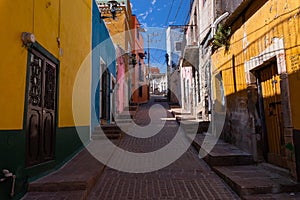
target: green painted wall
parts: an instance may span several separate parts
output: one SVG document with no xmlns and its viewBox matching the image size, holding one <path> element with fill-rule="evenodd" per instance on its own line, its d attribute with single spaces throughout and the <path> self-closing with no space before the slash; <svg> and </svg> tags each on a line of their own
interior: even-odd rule
<svg viewBox="0 0 300 200">
<path fill-rule="evenodd" d="M 67 128 L 60 128 L 56 129 L 55 160 L 29 168 L 25 167 L 25 130 L 7 131 L 0 131 L 0 156 L 1 160 L 0 165 L 0 169 L 8 169 L 12 172 L 17 176 L 16 182 L 15 193 L 15 197 L 12 199 L 19 199 L 26 191 L 29 182 L 49 173 L 54 170 L 59 168 L 80 150 L 82 149 L 83 145 L 78 135 L 75 127 L 71 127 Z M 8 179 L 7 181 L 0 183 L 0 200 L 10 199 L 11 183 L 12 179 Z M 85 142 L 89 142 L 89 127 L 76 127 L 80 132 L 84 134 Z"/>
</svg>

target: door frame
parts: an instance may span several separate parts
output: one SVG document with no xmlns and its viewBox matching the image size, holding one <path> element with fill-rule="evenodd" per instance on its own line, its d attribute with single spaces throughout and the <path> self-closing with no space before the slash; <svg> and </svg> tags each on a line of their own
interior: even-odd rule
<svg viewBox="0 0 300 200">
<path fill-rule="evenodd" d="M 117 103 L 115 102 L 115 98 L 116 90 L 115 92 L 116 86 L 116 79 L 113 75 L 113 74 L 110 73 L 110 104 L 109 108 L 110 106 L 109 113 L 110 116 L 109 120 L 111 124 L 114 120 L 116 116 L 113 115 L 116 113 L 116 107 Z"/>
<path fill-rule="evenodd" d="M 259 114 L 261 118 L 262 124 L 262 137 L 264 146 L 263 147 L 263 153 L 264 159 L 268 161 L 269 163 L 269 157 L 268 155 L 270 152 L 269 134 L 272 134 L 270 130 L 268 130 L 267 125 L 267 119 L 266 114 L 267 116 L 266 110 L 266 106 L 264 102 L 263 91 L 261 79 L 261 72 L 266 69 L 270 67 L 274 67 L 271 65 L 276 65 L 278 71 L 277 63 L 275 58 L 272 58 L 266 62 L 254 71 L 255 75 L 257 79 L 258 100 L 259 110 Z M 282 123 L 279 127 L 280 131 L 281 137 L 284 137 L 284 132 L 283 115 L 284 114 L 280 113 L 280 119 Z M 280 99 L 281 101 L 283 97 L 284 98 L 281 93 L 281 87 L 280 90 Z M 281 159 L 284 159 L 285 155 L 280 154 Z M 282 103 L 280 103 L 280 110 L 282 110 Z M 277 75 L 279 76 L 278 72 Z"/>
<path fill-rule="evenodd" d="M 100 55 L 100 64 L 99 69 L 100 67 L 99 73 L 100 71 L 99 76 L 99 100 L 100 98 L 99 103 L 99 119 L 98 119 L 100 123 L 101 126 L 102 122 L 102 120 L 101 122 L 102 116 L 102 105 L 103 101 L 102 94 L 103 93 L 102 89 L 103 85 L 102 83 L 103 67 L 101 66 L 105 65 L 106 67 L 106 64 L 102 57 Z"/>
<path fill-rule="evenodd" d="M 293 134 L 293 129 L 291 109 L 290 98 L 289 83 L 287 70 L 286 66 L 286 62 L 284 42 L 284 38 L 273 38 L 272 41 L 273 41 L 265 50 L 261 52 L 257 55 L 253 55 L 250 60 L 245 62 L 244 64 L 246 79 L 246 83 L 248 87 L 249 93 L 252 87 L 252 86 L 257 84 L 257 78 L 254 72 L 261 67 L 272 60 L 276 60 L 278 74 L 280 77 L 281 100 L 282 104 L 283 128 L 283 130 L 285 144 Z M 253 155 L 256 156 L 258 155 Z"/>
<path fill-rule="evenodd" d="M 24 160 L 26 168 L 30 168 L 41 165 L 46 164 L 49 162 L 55 161 L 56 157 L 56 133 L 58 128 L 59 100 L 60 73 L 60 61 L 52 54 L 49 51 L 36 41 L 36 42 L 31 45 L 27 50 L 26 76 L 25 79 L 26 79 L 24 104 L 23 121 L 23 129 L 25 134 L 25 138 L 24 142 L 25 142 L 24 148 L 25 152 L 25 158 Z M 54 128 L 53 151 L 53 159 L 36 165 L 31 165 L 29 166 L 27 162 L 27 157 L 26 152 L 27 154 L 27 148 L 26 144 L 27 140 L 27 123 L 28 115 L 27 117 L 28 109 L 28 99 L 30 76 L 30 67 L 31 55 L 33 52 L 33 50 L 36 51 L 54 64 L 56 65 L 56 84 L 55 105 L 55 109 L 54 113 L 55 115 Z"/>
</svg>

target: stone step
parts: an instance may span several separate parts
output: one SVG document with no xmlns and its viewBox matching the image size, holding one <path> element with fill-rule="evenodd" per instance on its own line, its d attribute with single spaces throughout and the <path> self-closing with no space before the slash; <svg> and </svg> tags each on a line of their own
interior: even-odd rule
<svg viewBox="0 0 300 200">
<path fill-rule="evenodd" d="M 28 190 L 28 194 L 23 199 L 33 199 L 32 196 L 42 196 L 36 199 L 43 199 L 42 197 L 46 195 L 54 197 L 51 199 L 63 199 L 63 197 L 75 195 L 74 199 L 82 200 L 86 199 L 87 194 L 90 192 L 103 172 L 105 166 L 97 160 L 85 149 L 84 149 L 70 160 L 69 162 L 62 167 L 56 171 L 50 174 L 39 179 L 29 183 Z"/>
<path fill-rule="evenodd" d="M 94 129 L 93 134 L 98 134 L 102 133 L 107 134 L 120 134 L 122 132 L 121 129 L 105 129 L 107 130 L 103 129 L 105 130 L 98 129 L 96 130 L 95 131 Z"/>
<path fill-rule="evenodd" d="M 198 133 L 203 133 L 207 132 L 209 127 L 210 123 L 209 121 L 190 120 L 182 120 L 184 121 L 180 121 L 180 124 L 183 128 L 186 133 L 195 133 L 196 130 L 197 132 Z"/>
<path fill-rule="evenodd" d="M 221 140 L 216 139 L 212 136 L 201 134 L 197 134 L 193 142 L 192 143 L 195 148 L 199 151 L 199 155 L 211 166 L 220 166 L 243 165 L 247 165 L 252 164 L 254 163 L 252 155 L 241 150 L 236 147 Z M 201 146 L 202 150 L 200 151 Z"/>
<path fill-rule="evenodd" d="M 106 124 L 104 125 L 97 126 L 93 129 L 96 131 L 99 131 L 104 130 L 102 131 L 111 130 L 120 130 L 120 128 L 115 124 Z"/>
<path fill-rule="evenodd" d="M 128 123 L 132 123 L 133 121 L 133 119 L 116 119 L 116 123 L 118 126 L 119 122 L 121 124 Z"/>
<path fill-rule="evenodd" d="M 120 133 L 116 134 L 104 134 L 106 135 L 94 133 L 91 135 L 91 138 L 94 140 L 112 139 L 111 140 L 119 139 L 121 136 L 121 134 Z"/>
<path fill-rule="evenodd" d="M 196 120 L 196 117 L 192 115 L 188 114 L 180 115 L 176 115 L 175 113 L 175 117 L 178 122 L 189 120 Z"/>
<path fill-rule="evenodd" d="M 172 112 L 173 116 L 179 116 L 190 115 L 192 114 L 188 111 L 183 110 L 180 108 L 174 108 L 176 109 L 172 109 Z"/>
<path fill-rule="evenodd" d="M 168 102 L 168 99 L 166 98 L 156 98 L 155 97 L 154 102 Z"/>
<path fill-rule="evenodd" d="M 172 109 L 178 109 L 182 107 L 177 103 L 169 103 L 169 108 Z"/>
<path fill-rule="evenodd" d="M 300 193 L 295 193 L 291 192 L 293 193 L 287 193 L 271 194 L 263 194 L 249 195 L 243 196 L 242 200 L 299 200 L 300 198 Z"/>
<path fill-rule="evenodd" d="M 246 165 L 244 166 L 216 166 L 212 168 L 220 177 L 224 179 L 227 184 L 241 197 L 256 194 L 274 194 L 296 192 L 300 192 L 300 184 L 287 177 L 281 175 L 265 169 L 265 168 L 259 165 Z"/>
<path fill-rule="evenodd" d="M 129 113 L 127 114 L 120 114 L 114 118 L 116 119 L 114 120 L 128 119 L 132 119 L 132 115 Z"/>
<path fill-rule="evenodd" d="M 120 138 L 122 133 L 121 129 L 115 124 L 110 124 L 106 125 L 96 126 L 92 134 L 91 138 L 94 140 L 108 139 L 112 139 L 112 140 Z M 105 135 L 102 134 L 104 133 Z"/>
<path fill-rule="evenodd" d="M 126 107 L 123 109 L 126 111 L 137 111 L 138 107 L 139 106 L 133 105 L 132 106 Z"/>
<path fill-rule="evenodd" d="M 60 199 L 73 200 L 86 200 L 88 195 L 86 190 L 78 190 L 76 191 L 69 191 L 51 192 L 30 192 L 25 195 L 22 199 L 23 200 L 39 200 L 41 199 L 46 200 L 51 199 L 56 200 Z"/>
</svg>

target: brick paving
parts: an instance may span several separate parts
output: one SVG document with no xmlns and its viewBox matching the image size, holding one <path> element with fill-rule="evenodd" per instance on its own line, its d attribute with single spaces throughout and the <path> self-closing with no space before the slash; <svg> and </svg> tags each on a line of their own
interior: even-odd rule
<svg viewBox="0 0 300 200">
<path fill-rule="evenodd" d="M 182 155 L 179 159 L 170 165 L 162 169 L 153 172 L 145 173 L 127 173 L 115 170 L 107 167 L 87 198 L 90 200 L 117 199 L 127 200 L 128 199 L 142 200 L 147 199 L 198 199 L 238 199 L 240 198 L 207 166 L 205 162 L 197 157 L 197 153 L 191 146 L 187 152 Z M 119 146 L 123 149 L 132 152 L 143 153 L 153 151 L 161 148 L 170 142 L 174 137 L 178 129 L 177 121 L 167 121 L 164 127 L 159 133 L 152 137 L 145 139 L 138 138 L 127 135 L 121 139 Z M 169 105 L 165 102 L 155 102 L 153 98 L 148 104 L 140 105 L 134 119 L 137 124 L 144 126 L 151 122 L 148 112 L 149 108 L 155 103 L 162 105 L 167 109 Z M 168 117 L 173 117 L 170 112 L 167 112 Z"/>
<path fill-rule="evenodd" d="M 243 197 L 244 200 L 276 200 L 300 200 L 300 193 L 283 193 L 279 194 L 264 194 L 252 195 Z"/>
</svg>

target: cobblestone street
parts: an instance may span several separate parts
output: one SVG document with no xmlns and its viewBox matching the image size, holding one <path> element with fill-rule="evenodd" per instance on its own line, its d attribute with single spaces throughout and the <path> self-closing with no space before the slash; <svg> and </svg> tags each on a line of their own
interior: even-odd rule
<svg viewBox="0 0 300 200">
<path fill-rule="evenodd" d="M 91 200 L 102 199 L 238 199 L 238 196 L 207 166 L 205 162 L 197 157 L 197 153 L 191 146 L 187 152 L 182 155 L 177 161 L 162 169 L 153 172 L 145 173 L 127 173 L 118 171 L 107 167 L 91 192 L 87 198 Z M 144 139 L 133 137 L 127 135 L 121 139 L 120 148 L 133 152 L 149 152 L 161 148 L 170 142 L 176 133 L 178 126 L 176 121 L 168 120 L 162 130 L 153 137 Z M 155 102 L 153 98 L 148 104 L 140 105 L 135 118 L 135 122 L 140 125 L 147 125 L 150 121 L 148 113 L 149 108 L 155 103 L 158 103 L 168 110 L 168 105 L 166 102 Z M 167 116 L 171 118 L 172 114 L 168 111 Z"/>
</svg>

